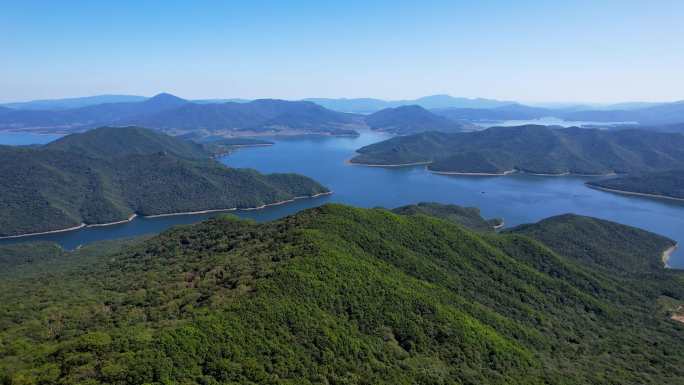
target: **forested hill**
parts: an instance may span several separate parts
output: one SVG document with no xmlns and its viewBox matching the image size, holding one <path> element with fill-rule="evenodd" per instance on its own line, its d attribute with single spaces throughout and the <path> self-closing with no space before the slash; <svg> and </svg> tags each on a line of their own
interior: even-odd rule
<svg viewBox="0 0 684 385">
<path fill-rule="evenodd" d="M 105 128 L 65 138 L 51 145 L 35 148 L 0 147 L 0 237 L 64 229 L 81 225 L 100 224 L 126 220 L 134 214 L 151 215 L 219 209 L 260 207 L 264 205 L 322 193 L 328 190 L 309 178 L 294 174 L 277 174 L 263 175 L 253 170 L 228 168 L 210 158 L 199 145 L 140 128 Z M 191 159 L 200 156 L 206 159 Z"/>
<path fill-rule="evenodd" d="M 660 172 L 646 173 L 637 175 L 625 176 L 602 180 L 588 182 L 588 186 L 615 190 L 630 193 L 645 194 L 669 198 L 680 199 L 684 199 L 684 169 Z"/>
<path fill-rule="evenodd" d="M 673 240 L 644 230 L 600 219 L 570 214 L 566 214 L 545 219 L 537 223 L 518 226 L 507 231 L 513 233 L 526 235 L 538 240 L 558 252 L 576 259 L 584 264 L 591 265 L 615 271 L 620 271 L 630 273 L 643 273 L 662 270 L 664 264 L 661 257 L 664 250 L 675 245 Z"/>
<path fill-rule="evenodd" d="M 677 384 L 684 375 L 684 326 L 669 319 L 664 303 L 675 304 L 684 298 L 680 274 L 663 270 L 660 276 L 636 280 L 584 265 L 581 260 L 556 253 L 524 235 L 475 233 L 455 223 L 422 215 L 401 216 L 382 209 L 359 209 L 337 205 L 327 205 L 270 223 L 258 224 L 226 215 L 201 224 L 176 228 L 113 255 L 91 256 L 91 263 L 50 273 L 23 272 L 0 282 L 0 383 L 108 383 L 303 384 L 326 383 L 369 384 Z M 654 246 L 649 255 L 662 252 Z"/>
<path fill-rule="evenodd" d="M 530 125 L 514 127 L 496 127 L 476 132 L 446 134 L 448 133 L 431 132 L 395 138 L 361 148 L 351 161 L 359 164 L 390 165 L 430 162 L 429 169 L 442 172 L 502 174 L 514 170 L 524 172 L 550 174 L 602 174 L 647 171 L 659 171 L 684 167 L 684 135 L 640 130 L 622 130 L 608 131 L 593 129 L 572 128 L 560 129 L 543 126 Z"/>
<path fill-rule="evenodd" d="M 429 131 L 452 132 L 460 132 L 465 125 L 435 114 L 417 105 L 411 105 L 384 109 L 369 115 L 364 118 L 367 125 L 374 130 L 378 130 L 400 135 L 406 135 Z"/>
<path fill-rule="evenodd" d="M 209 154 L 201 145 L 194 142 L 180 139 L 153 130 L 132 126 L 130 127 L 103 127 L 83 133 L 68 135 L 46 145 L 45 149 L 67 151 L 95 158 L 113 158 L 132 155 L 140 155 L 164 152 L 183 158 L 208 158 Z"/>
<path fill-rule="evenodd" d="M 403 206 L 393 209 L 392 212 L 403 215 L 419 215 L 417 214 L 432 216 L 448 220 L 455 223 L 462 225 L 472 230 L 488 232 L 494 231 L 495 228 L 503 224 L 503 219 L 497 218 L 486 220 L 481 216 L 479 208 L 473 207 L 466 207 L 450 204 L 443 204 L 431 202 L 423 202 L 416 204 Z"/>
</svg>

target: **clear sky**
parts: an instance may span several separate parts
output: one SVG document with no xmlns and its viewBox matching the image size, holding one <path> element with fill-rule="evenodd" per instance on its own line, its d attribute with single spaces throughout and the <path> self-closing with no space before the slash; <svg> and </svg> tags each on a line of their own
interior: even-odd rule
<svg viewBox="0 0 684 385">
<path fill-rule="evenodd" d="M 164 91 L 188 98 L 232 97 L 253 98 L 355 97 L 410 98 L 437 93 L 527 101 L 580 101 L 591 102 L 684 100 L 684 1 L 609 0 L 579 1 L 374 1 L 198 1 L 7 1 L 0 5 L 0 102 L 113 93 L 149 95 Z"/>
</svg>

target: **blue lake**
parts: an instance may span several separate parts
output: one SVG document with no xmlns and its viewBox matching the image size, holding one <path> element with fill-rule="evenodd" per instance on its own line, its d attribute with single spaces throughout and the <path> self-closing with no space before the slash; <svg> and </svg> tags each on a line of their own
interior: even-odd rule
<svg viewBox="0 0 684 385">
<path fill-rule="evenodd" d="M 394 168 L 381 168 L 350 165 L 346 163 L 358 147 L 387 138 L 383 134 L 364 132 L 357 138 L 309 138 L 275 139 L 275 146 L 242 149 L 222 159 L 225 164 L 232 167 L 249 167 L 264 172 L 295 172 L 314 178 L 334 191 L 333 195 L 293 203 L 257 211 L 239 211 L 234 214 L 260 221 L 270 220 L 328 202 L 338 202 L 364 207 L 392 207 L 423 201 L 432 201 L 479 207 L 485 217 L 503 217 L 507 226 L 532 222 L 554 215 L 565 213 L 575 213 L 607 219 L 642 228 L 671 237 L 684 246 L 684 203 L 614 194 L 590 189 L 584 185 L 588 177 L 552 177 L 521 175 L 498 177 L 473 177 L 437 175 L 426 171 L 424 167 Z M 97 240 L 131 236 L 162 231 L 170 226 L 200 221 L 216 214 L 155 218 L 139 218 L 129 223 L 107 227 L 89 228 L 63 233 L 0 241 L 4 243 L 20 241 L 45 240 L 56 241 L 68 249 Z M 684 248 L 680 248 L 670 259 L 670 266 L 684 268 Z"/>
<path fill-rule="evenodd" d="M 20 145 L 41 144 L 45 144 L 57 139 L 64 135 L 58 134 L 48 134 L 32 133 L 20 132 L 0 131 L 0 144 L 9 145 Z"/>
</svg>

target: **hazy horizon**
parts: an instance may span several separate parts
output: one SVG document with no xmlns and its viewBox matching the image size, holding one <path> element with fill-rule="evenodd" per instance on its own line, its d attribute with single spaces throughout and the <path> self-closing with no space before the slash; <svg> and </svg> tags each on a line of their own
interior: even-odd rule
<svg viewBox="0 0 684 385">
<path fill-rule="evenodd" d="M 32 1 L 6 3 L 0 16 L 0 41 L 4 47 L 3 70 L 0 74 L 0 103 L 109 94 L 150 95 L 163 91 L 189 99 L 233 98 L 257 99 L 266 97 L 284 99 L 369 97 L 388 100 L 411 99 L 435 94 L 536 103 L 582 103 L 663 102 L 683 100 L 684 43 L 673 37 L 684 36 L 684 2 L 670 1 L 643 2 L 610 0 L 599 3 L 580 1 L 562 5 L 539 1 L 514 2 L 492 1 L 464 4 L 451 1 L 429 1 L 419 4 L 398 1 L 349 2 L 334 4 L 306 1 L 247 4 L 206 1 L 183 3 L 122 1 L 112 5 L 82 1 L 51 3 Z"/>
<path fill-rule="evenodd" d="M 297 101 L 307 99 L 336 99 L 340 100 L 367 99 L 373 99 L 391 102 L 405 100 L 410 101 L 420 99 L 425 97 L 442 96 L 448 96 L 456 98 L 481 99 L 516 102 L 524 104 L 541 106 L 546 105 L 552 106 L 555 105 L 562 106 L 567 105 L 606 106 L 618 104 L 633 103 L 671 103 L 684 101 L 684 95 L 681 99 L 665 100 L 625 100 L 605 102 L 579 101 L 552 101 L 530 100 L 489 98 L 480 96 L 467 96 L 447 94 L 439 94 L 435 93 L 405 98 L 388 98 L 369 96 L 347 97 L 349 96 L 331 97 L 326 97 L 310 96 L 302 98 L 279 98 L 266 96 L 251 98 L 229 96 L 197 97 L 190 98 L 170 92 L 164 90 L 148 95 L 133 94 L 107 93 L 88 95 L 78 95 L 49 98 L 23 99 L 21 100 L 1 100 L 0 104 L 9 104 L 72 99 L 76 99 L 105 96 L 127 96 L 151 98 L 157 95 L 165 93 L 171 94 L 177 97 L 191 101 L 212 100 L 242 100 L 276 99 Z"/>
</svg>

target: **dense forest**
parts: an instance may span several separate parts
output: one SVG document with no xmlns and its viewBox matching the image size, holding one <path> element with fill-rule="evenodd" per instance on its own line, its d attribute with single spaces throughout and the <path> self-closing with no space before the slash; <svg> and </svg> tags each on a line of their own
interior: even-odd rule
<svg viewBox="0 0 684 385">
<path fill-rule="evenodd" d="M 294 174 L 261 174 L 254 170 L 229 168 L 213 160 L 203 146 L 144 129 L 131 127 L 123 128 L 101 128 L 82 134 L 71 135 L 43 147 L 27 148 L 0 146 L 0 223 L 0 237 L 68 228 L 83 224 L 99 224 L 125 220 L 135 213 L 145 215 L 232 208 L 251 208 L 304 196 L 310 196 L 329 191 L 309 178 Z"/>
<path fill-rule="evenodd" d="M 402 206 L 392 210 L 394 213 L 402 215 L 414 215 L 421 214 L 445 219 L 464 226 L 472 230 L 479 231 L 490 232 L 494 231 L 496 227 L 503 225 L 503 219 L 499 218 L 495 218 L 487 220 L 481 216 L 479 208 L 473 207 L 466 207 L 450 204 L 443 204 L 431 202 L 421 202 L 417 204 Z"/>
<path fill-rule="evenodd" d="M 418 163 L 429 163 L 429 170 L 441 172 L 501 174 L 512 171 L 549 174 L 602 174 L 659 171 L 684 167 L 684 135 L 642 130 L 603 130 L 572 127 L 564 129 L 533 125 L 513 127 L 495 127 L 480 131 L 463 133 L 450 133 L 430 132 L 391 139 L 361 148 L 351 161 L 358 164 L 391 165 Z"/>
<path fill-rule="evenodd" d="M 678 199 L 684 199 L 684 170 L 673 170 L 661 172 L 645 173 L 635 175 L 628 175 L 607 179 L 595 181 L 591 181 L 586 184 L 591 187 L 595 187 L 621 191 L 631 193 L 646 194 Z"/>
<path fill-rule="evenodd" d="M 505 234 L 475 232 L 452 221 L 417 213 L 402 216 L 383 209 L 361 209 L 338 205 L 326 205 L 261 225 L 225 214 L 201 224 L 176 227 L 148 240 L 129 240 L 125 246 L 95 244 L 64 256 L 47 245 L 11 246 L 17 266 L 4 266 L 5 277 L 0 282 L 0 384 L 525 384 L 679 384 L 684 376 L 684 325 L 670 319 L 671 311 L 684 300 L 684 282 L 681 273 L 656 266 L 662 251 L 673 242 L 651 233 L 639 232 L 639 241 L 619 249 L 630 254 L 623 267 L 621 257 L 607 264 L 582 253 L 638 230 L 596 220 L 604 232 L 581 231 L 587 220 L 568 215 Z M 644 259 L 648 272 L 632 272 L 636 258 Z"/>
</svg>

